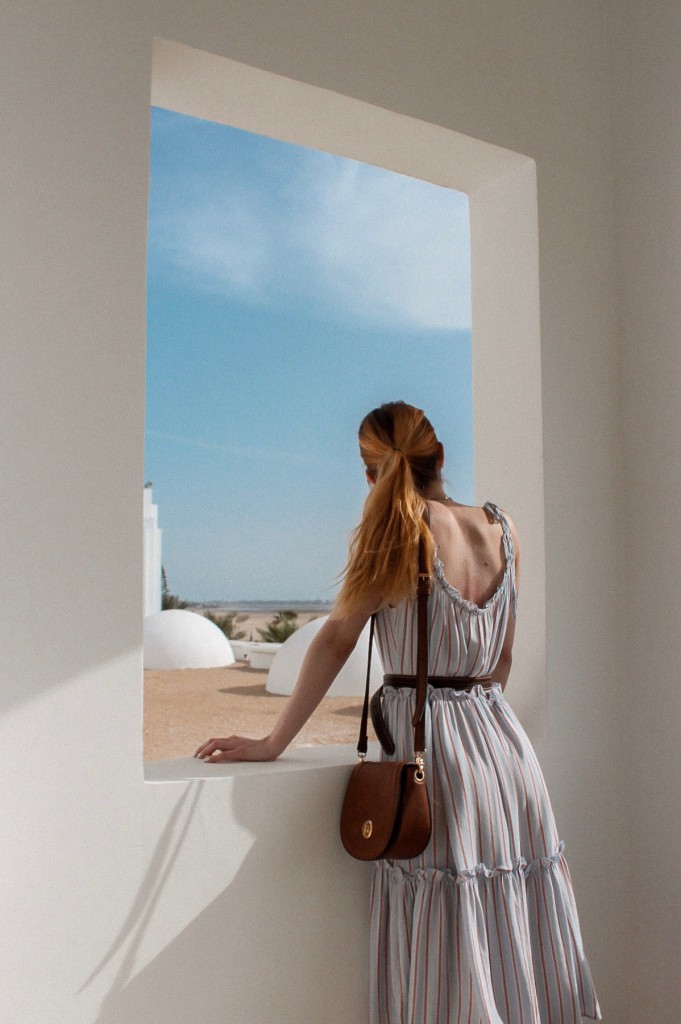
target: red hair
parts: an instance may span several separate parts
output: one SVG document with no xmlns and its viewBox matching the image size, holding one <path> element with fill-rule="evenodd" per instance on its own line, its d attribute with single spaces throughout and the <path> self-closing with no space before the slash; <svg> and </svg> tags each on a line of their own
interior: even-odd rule
<svg viewBox="0 0 681 1024">
<path fill-rule="evenodd" d="M 418 545 L 421 537 L 425 543 L 427 566 L 432 571 L 434 544 L 431 532 L 424 519 L 425 501 L 420 492 L 439 477 L 442 448 L 432 426 L 422 411 L 403 402 L 383 404 L 364 418 L 359 429 L 360 454 L 374 483 L 365 503 L 361 520 L 352 536 L 348 562 L 334 612 L 339 617 L 345 617 L 369 605 L 376 610 L 415 595 L 418 571 Z"/>
</svg>

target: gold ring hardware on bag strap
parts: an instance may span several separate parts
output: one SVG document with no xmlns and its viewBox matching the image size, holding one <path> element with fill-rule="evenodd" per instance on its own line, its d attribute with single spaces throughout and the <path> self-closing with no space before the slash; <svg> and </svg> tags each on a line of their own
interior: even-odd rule
<svg viewBox="0 0 681 1024">
<path fill-rule="evenodd" d="M 425 750 L 422 752 L 415 752 L 415 761 L 417 765 L 417 769 L 414 775 L 415 782 L 422 784 L 425 780 L 425 767 L 424 758 Z"/>
</svg>

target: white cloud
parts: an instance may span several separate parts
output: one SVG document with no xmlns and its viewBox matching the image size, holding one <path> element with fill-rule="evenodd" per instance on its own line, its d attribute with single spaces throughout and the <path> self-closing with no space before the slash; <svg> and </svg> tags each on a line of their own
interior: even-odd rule
<svg viewBox="0 0 681 1024">
<path fill-rule="evenodd" d="M 318 181 L 319 202 L 308 240 L 327 288 L 339 306 L 352 307 L 367 320 L 378 320 L 436 329 L 470 326 L 470 282 L 468 212 L 465 197 L 442 188 L 359 164 L 336 163 L 337 173 Z"/>
<path fill-rule="evenodd" d="M 177 268 L 190 275 L 196 286 L 240 296 L 249 302 L 299 302 L 307 296 L 337 314 L 361 324 L 429 329 L 468 328 L 471 324 L 468 213 L 467 201 L 461 194 L 355 162 L 311 153 L 295 182 L 277 181 L 276 194 L 259 192 L 257 184 L 232 186 L 227 180 L 221 189 L 194 182 L 182 209 L 154 215 L 151 236 Z"/>
<path fill-rule="evenodd" d="M 267 239 L 262 217 L 249 207 L 248 196 L 239 202 L 235 196 L 227 194 L 223 197 L 192 202 L 183 209 L 158 215 L 152 222 L 153 236 L 158 245 L 178 268 L 187 272 L 213 290 L 215 286 L 246 293 L 251 299 L 264 298 L 259 292 L 268 275 L 268 259 L 271 249 Z"/>
</svg>

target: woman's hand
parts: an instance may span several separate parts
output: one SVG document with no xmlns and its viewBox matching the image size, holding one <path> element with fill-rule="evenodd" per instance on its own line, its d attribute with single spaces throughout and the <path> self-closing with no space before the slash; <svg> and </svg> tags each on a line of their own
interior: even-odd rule
<svg viewBox="0 0 681 1024">
<path fill-rule="evenodd" d="M 282 751 L 276 748 L 269 736 L 261 739 L 253 739 L 237 736 L 222 738 L 214 738 L 209 740 L 197 749 L 194 756 L 210 763 L 248 761 L 271 761 L 276 759 Z"/>
</svg>

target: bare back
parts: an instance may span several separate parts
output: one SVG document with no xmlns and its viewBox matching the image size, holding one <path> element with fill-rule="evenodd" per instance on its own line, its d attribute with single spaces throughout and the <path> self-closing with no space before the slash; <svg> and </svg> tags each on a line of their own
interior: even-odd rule
<svg viewBox="0 0 681 1024">
<path fill-rule="evenodd" d="M 493 519 L 484 508 L 434 500 L 429 500 L 430 524 L 437 547 L 437 555 L 442 564 L 447 582 L 467 600 L 481 607 L 492 597 L 502 581 L 506 565 L 501 524 Z M 519 549 L 515 529 L 508 515 L 507 518 L 515 543 L 516 554 Z M 518 567 L 516 559 L 516 577 Z"/>
<path fill-rule="evenodd" d="M 438 548 L 433 566 L 432 586 L 428 603 L 429 671 L 432 675 L 494 680 L 504 687 L 511 668 L 516 609 L 515 569 L 517 552 L 510 520 L 497 506 L 488 501 L 482 509 L 459 505 L 444 497 L 440 499 L 428 499 L 431 527 Z M 396 604 L 385 607 L 378 612 L 376 622 L 377 637 L 384 669 L 389 674 L 414 674 L 416 662 L 415 600 L 406 598 Z"/>
</svg>

